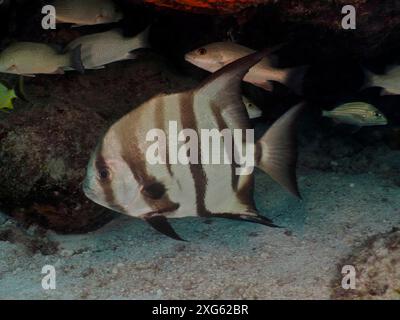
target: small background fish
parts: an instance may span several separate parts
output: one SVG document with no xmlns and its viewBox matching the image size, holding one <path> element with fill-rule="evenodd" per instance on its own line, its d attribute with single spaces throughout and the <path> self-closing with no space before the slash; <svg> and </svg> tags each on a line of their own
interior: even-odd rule
<svg viewBox="0 0 400 320">
<path fill-rule="evenodd" d="M 81 46 L 81 53 L 82 61 L 86 69 L 96 69 L 104 67 L 105 65 L 113 62 L 135 58 L 133 51 L 142 48 L 148 48 L 148 38 L 149 28 L 148 28 L 134 37 L 129 38 L 123 37 L 121 30 L 117 29 L 101 33 L 97 33 L 83 36 L 73 41 L 67 46 L 67 50 L 71 51 L 75 49 L 79 46 Z"/>
<path fill-rule="evenodd" d="M 279 82 L 287 86 L 297 93 L 301 93 L 304 75 L 307 67 L 279 69 L 272 66 L 276 64 L 276 58 L 270 55 L 267 56 L 255 66 L 250 69 L 243 80 L 262 88 L 267 91 L 272 91 L 272 84 L 268 81 L 274 81 Z M 216 42 L 201 47 L 186 54 L 185 60 L 201 68 L 210 72 L 214 72 L 226 65 L 255 51 L 249 48 L 230 42 Z M 272 48 L 271 51 L 274 51 L 278 48 Z"/>
<path fill-rule="evenodd" d="M 22 100 L 27 101 L 25 97 L 24 91 L 23 88 L 23 77 L 20 77 L 18 85 L 13 88 L 6 82 L 4 81 L 0 81 L 0 111 L 5 111 L 12 110 L 14 109 L 13 100 L 17 98 L 21 98 Z"/>
<path fill-rule="evenodd" d="M 386 68 L 386 72 L 383 74 L 376 74 L 364 68 L 365 75 L 367 79 L 364 88 L 373 87 L 379 87 L 383 88 L 382 95 L 400 95 L 400 65 L 393 65 Z"/>
<path fill-rule="evenodd" d="M 262 116 L 262 112 L 260 108 L 252 101 L 247 97 L 246 96 L 242 96 L 242 99 L 248 113 L 250 119 L 256 119 Z"/>
<path fill-rule="evenodd" d="M 341 105 L 334 109 L 330 111 L 323 110 L 323 116 L 331 118 L 335 121 L 339 123 L 347 124 L 356 126 L 360 127 L 367 126 L 373 126 L 386 125 L 388 122 L 386 118 L 377 108 L 370 104 L 363 102 L 352 102 Z"/>
<path fill-rule="evenodd" d="M 68 68 L 77 70 L 83 74 L 84 70 L 81 59 L 81 48 L 78 47 L 71 51 L 64 53 L 60 53 L 50 45 L 41 43 L 27 42 L 16 42 L 9 46 L 0 53 L 0 72 L 22 75 L 32 76 L 36 74 L 55 74 L 64 73 L 64 70 Z"/>
<path fill-rule="evenodd" d="M 123 15 L 118 10 L 115 4 L 112 0 L 56 0 L 54 4 L 56 11 L 57 23 L 72 23 L 76 26 L 91 25 L 102 24 L 116 22 L 122 19 Z"/>
</svg>

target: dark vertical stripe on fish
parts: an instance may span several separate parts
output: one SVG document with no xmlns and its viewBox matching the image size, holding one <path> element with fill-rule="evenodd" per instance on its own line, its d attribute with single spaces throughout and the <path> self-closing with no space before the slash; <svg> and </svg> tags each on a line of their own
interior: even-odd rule
<svg viewBox="0 0 400 320">
<path fill-rule="evenodd" d="M 155 128 L 157 128 L 163 131 L 163 132 L 167 132 L 167 131 L 165 127 L 165 107 L 164 100 L 161 98 L 156 100 L 155 111 Z M 166 151 L 166 165 L 168 172 L 171 177 L 173 176 L 173 173 L 171 168 L 171 164 L 169 160 L 169 149 L 167 146 Z"/>
<path fill-rule="evenodd" d="M 106 179 L 99 181 L 99 183 L 105 196 L 105 200 L 109 206 L 118 211 L 122 213 L 126 213 L 124 208 L 116 203 L 115 195 L 114 194 L 111 183 L 111 180 L 107 179 Z M 107 165 L 105 160 L 102 154 L 102 146 L 100 146 L 98 150 L 97 155 L 95 161 L 95 166 L 98 174 L 101 170 L 108 169 Z"/>
<path fill-rule="evenodd" d="M 172 202 L 169 197 L 166 189 L 163 189 L 165 192 L 154 197 L 152 192 L 149 193 L 153 186 L 159 183 L 156 178 L 147 172 L 145 155 L 139 147 L 139 141 L 137 137 L 137 126 L 129 126 L 130 130 L 126 130 L 126 127 L 122 126 L 124 130 L 119 130 L 119 135 L 121 136 L 122 150 L 122 157 L 129 167 L 135 179 L 140 184 L 142 196 L 146 202 L 154 212 L 160 212 L 167 213 L 176 210 L 179 206 L 179 204 Z"/>
<path fill-rule="evenodd" d="M 218 129 L 220 133 L 225 129 L 229 129 L 226 123 L 221 114 L 221 111 L 219 107 L 214 103 L 212 103 L 211 108 L 214 115 L 217 121 L 217 123 Z M 232 159 L 231 170 L 231 182 L 232 190 L 237 191 L 238 179 L 238 175 L 236 175 L 236 171 L 237 165 L 234 160 L 234 154 L 231 154 Z M 234 153 L 235 144 L 233 143 L 233 139 L 232 140 L 232 150 Z M 231 134 L 233 133 L 231 129 Z M 232 137 L 233 138 L 233 134 Z"/>
<path fill-rule="evenodd" d="M 197 214 L 200 216 L 210 216 L 211 214 L 207 209 L 205 205 L 206 188 L 207 184 L 207 178 L 203 167 L 200 160 L 198 164 L 189 164 L 191 173 L 194 181 L 194 185 L 196 194 L 196 202 Z M 182 125 L 183 129 L 193 129 L 200 136 L 199 130 L 195 115 L 194 106 L 194 94 L 189 92 L 180 96 L 180 112 Z M 198 145 L 198 150 L 201 151 L 201 143 L 199 140 Z M 199 153 L 199 159 L 201 156 Z"/>
</svg>

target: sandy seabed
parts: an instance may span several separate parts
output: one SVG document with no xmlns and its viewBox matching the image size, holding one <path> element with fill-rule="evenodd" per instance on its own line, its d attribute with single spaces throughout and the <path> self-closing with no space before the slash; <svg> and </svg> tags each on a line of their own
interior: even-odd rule
<svg viewBox="0 0 400 320">
<path fill-rule="evenodd" d="M 40 250 L 34 253 L 17 241 L 0 241 L 0 299 L 225 299 L 329 299 L 340 273 L 342 260 L 373 235 L 389 231 L 400 224 L 400 193 L 397 186 L 390 184 L 373 174 L 345 175 L 326 172 L 308 171 L 298 174 L 304 200 L 294 199 L 263 173 L 257 171 L 255 195 L 258 207 L 286 229 L 273 229 L 258 225 L 229 221 L 187 218 L 173 221 L 174 228 L 189 242 L 177 242 L 155 232 L 143 222 L 121 216 L 98 231 L 83 235 L 57 235 L 51 232 L 47 232 L 45 245 L 56 244 L 58 250 Z M 42 290 L 42 266 L 50 264 L 56 267 L 56 290 Z M 14 222 L 2 220 L 3 226 Z"/>
</svg>

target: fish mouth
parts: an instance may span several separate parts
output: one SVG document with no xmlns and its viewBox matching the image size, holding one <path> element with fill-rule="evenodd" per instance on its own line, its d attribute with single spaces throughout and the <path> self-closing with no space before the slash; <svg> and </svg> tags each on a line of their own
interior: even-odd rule
<svg viewBox="0 0 400 320">
<path fill-rule="evenodd" d="M 194 58 L 191 53 L 187 53 L 186 55 L 185 53 L 184 59 L 188 62 L 193 63 L 191 64 L 195 64 L 195 62 Z"/>
</svg>

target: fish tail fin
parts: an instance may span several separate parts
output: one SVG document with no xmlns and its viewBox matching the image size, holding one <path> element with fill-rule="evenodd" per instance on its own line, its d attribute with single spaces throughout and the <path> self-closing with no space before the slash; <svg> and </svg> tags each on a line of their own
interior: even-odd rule
<svg viewBox="0 0 400 320">
<path fill-rule="evenodd" d="M 257 166 L 273 178 L 277 182 L 294 195 L 301 198 L 298 188 L 296 175 L 297 153 L 296 130 L 296 121 L 305 104 L 301 103 L 293 107 L 277 120 L 257 143 L 257 147 L 256 160 Z"/>
<path fill-rule="evenodd" d="M 365 68 L 363 68 L 364 76 L 364 82 L 360 90 L 361 90 L 376 86 L 376 77 L 378 76 L 369 70 Z"/>
<path fill-rule="evenodd" d="M 135 40 L 136 41 L 138 42 L 140 48 L 151 48 L 150 42 L 149 41 L 149 37 L 151 25 L 149 25 L 145 30 L 138 34 L 138 35 Z"/>
<path fill-rule="evenodd" d="M 28 102 L 28 100 L 26 97 L 24 86 L 24 80 L 23 76 L 20 76 L 19 79 L 18 83 L 14 88 L 15 96 L 26 102 Z"/>
<path fill-rule="evenodd" d="M 82 59 L 81 53 L 82 45 L 78 45 L 78 46 L 71 50 L 70 54 L 71 56 L 71 64 L 72 68 L 82 74 L 84 74 L 85 70 L 85 68 L 83 64 Z"/>
<path fill-rule="evenodd" d="M 213 217 L 225 218 L 226 219 L 236 220 L 254 223 L 261 224 L 270 227 L 277 228 L 281 228 L 281 227 L 275 224 L 274 224 L 272 220 L 266 217 L 262 216 L 257 213 L 253 215 L 254 214 L 249 214 L 245 213 L 243 214 L 223 213 L 217 213 L 219 214 L 214 214 Z"/>
<path fill-rule="evenodd" d="M 329 117 L 330 116 L 330 112 L 326 110 L 322 110 L 322 117 Z"/>
<path fill-rule="evenodd" d="M 297 67 L 288 69 L 288 72 L 286 82 L 286 86 L 290 88 L 293 92 L 299 95 L 303 95 L 303 87 L 305 75 L 309 67 L 310 66 L 299 66 L 301 67 Z"/>
</svg>

